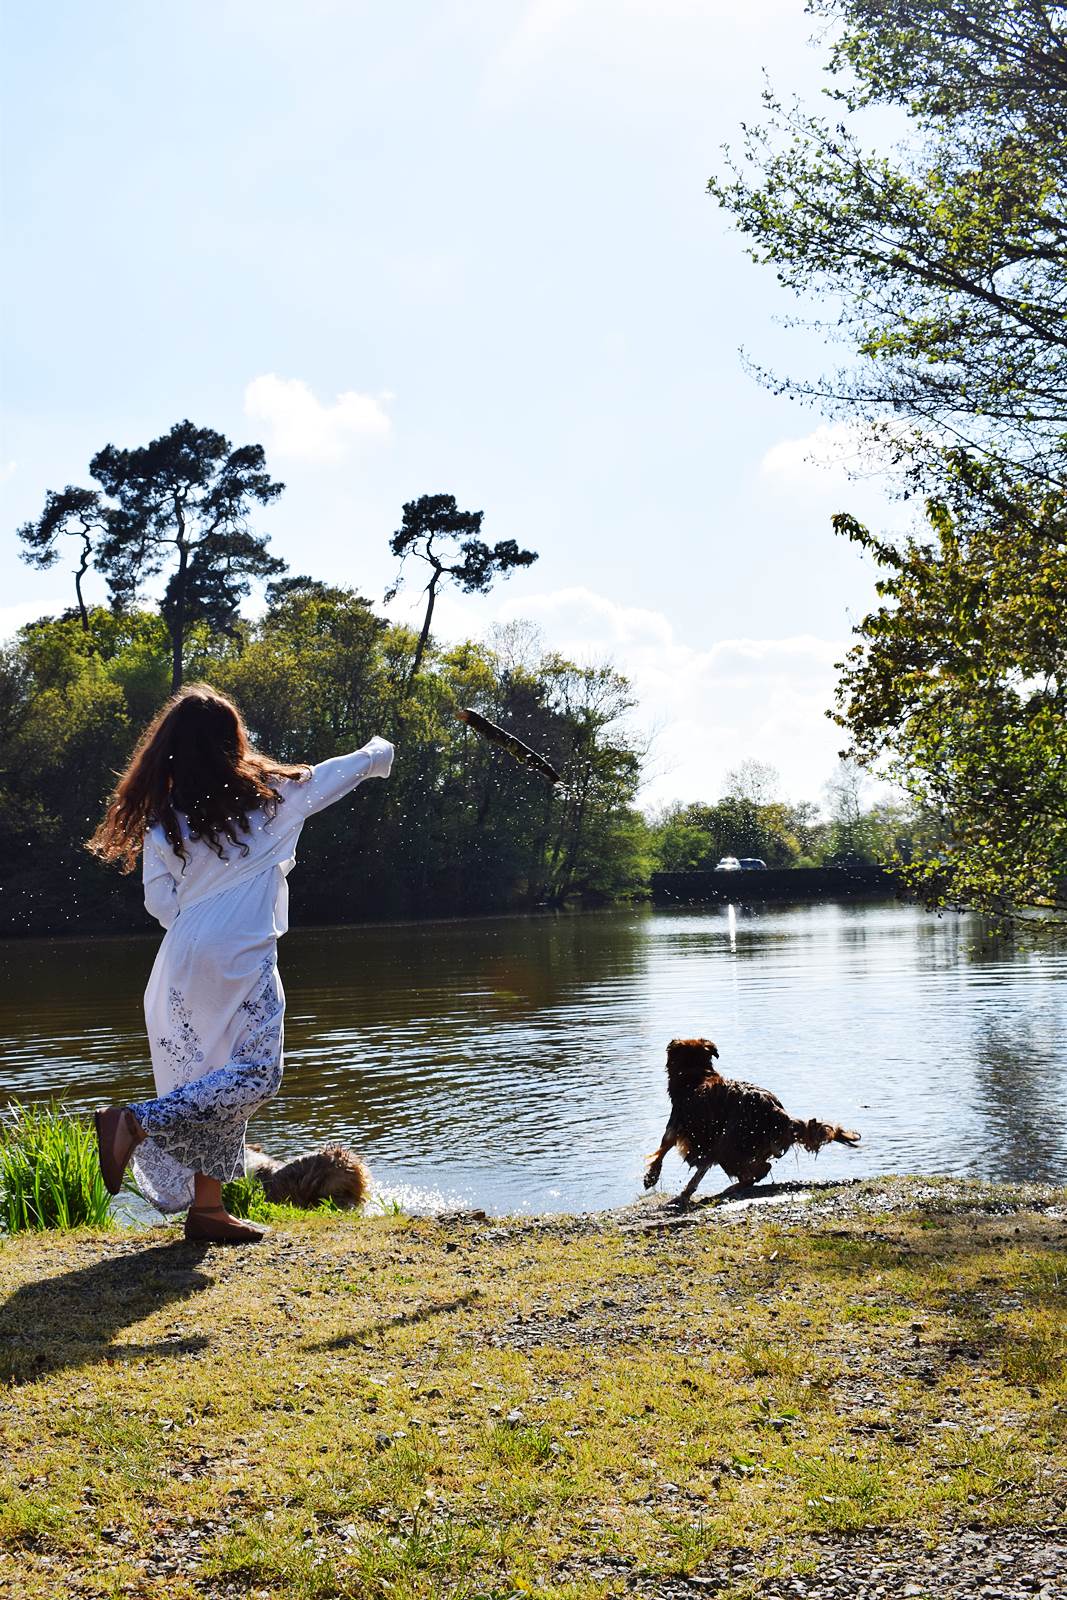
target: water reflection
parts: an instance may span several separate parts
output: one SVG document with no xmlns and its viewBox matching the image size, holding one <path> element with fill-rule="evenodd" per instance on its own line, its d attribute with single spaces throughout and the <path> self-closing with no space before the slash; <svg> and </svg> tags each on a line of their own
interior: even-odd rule
<svg viewBox="0 0 1067 1600">
<path fill-rule="evenodd" d="M 997 1176 L 1023 1182 L 1037 1170 L 1052 1174 L 1062 1169 L 1063 1125 L 1049 1115 L 1048 1093 L 1050 1085 L 1063 1081 L 1062 1042 L 1057 1057 L 1053 1011 L 1040 993 L 1033 995 L 1027 1015 L 1013 1018 L 979 1011 L 975 1021 L 973 1044 L 975 1064 L 974 1105 L 987 1134 L 981 1149 L 972 1153 L 970 1169 L 975 1176 L 989 1176 L 984 1166 L 989 1157 L 988 1146 L 1000 1136 L 995 1155 Z"/>
<path fill-rule="evenodd" d="M 665 1118 L 664 1045 L 674 1035 L 711 1034 L 721 1047 L 723 1070 L 773 1087 L 797 1114 L 821 1114 L 861 1128 L 866 1142 L 857 1156 L 837 1148 L 782 1163 L 782 1173 L 855 1174 L 894 1170 L 946 1171 L 1005 1178 L 1067 1178 L 1067 950 L 983 952 L 967 919 L 932 918 L 902 906 L 824 906 L 752 909 L 733 907 L 294 932 L 283 944 L 283 974 L 289 999 L 284 1090 L 254 1131 L 271 1150 L 283 1155 L 327 1138 L 344 1138 L 365 1152 L 380 1182 L 410 1203 L 471 1203 L 497 1210 L 583 1209 L 625 1201 L 639 1192 L 643 1152 L 653 1148 Z M 143 1096 L 149 1078 L 139 999 L 156 946 L 152 938 L 0 944 L 0 1095 L 62 1094 L 84 1107 L 110 1095 Z M 664 1182 L 678 1187 L 681 1174 L 670 1158 Z"/>
</svg>

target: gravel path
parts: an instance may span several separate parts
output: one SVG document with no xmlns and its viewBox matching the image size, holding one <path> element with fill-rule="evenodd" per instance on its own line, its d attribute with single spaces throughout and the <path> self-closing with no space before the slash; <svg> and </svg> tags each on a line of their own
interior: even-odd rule
<svg viewBox="0 0 1067 1600">
<path fill-rule="evenodd" d="M 915 1600 L 1067 1600 L 1067 1532 L 1063 1529 L 1008 1529 L 989 1532 L 962 1530 L 943 1533 L 933 1549 L 915 1535 L 890 1534 L 857 1536 L 847 1541 L 815 1540 L 818 1551 L 816 1570 L 802 1577 L 759 1577 L 748 1552 L 726 1557 L 718 1572 L 713 1567 L 707 1575 L 645 1590 L 635 1583 L 632 1593 L 654 1600 L 695 1600 L 747 1585 L 758 1600 Z M 773 1551 L 769 1547 L 760 1557 L 764 1569 Z"/>
</svg>

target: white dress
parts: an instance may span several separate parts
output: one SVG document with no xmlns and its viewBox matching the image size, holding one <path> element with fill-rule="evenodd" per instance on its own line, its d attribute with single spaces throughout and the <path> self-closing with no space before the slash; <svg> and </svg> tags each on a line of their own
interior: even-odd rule
<svg viewBox="0 0 1067 1600">
<path fill-rule="evenodd" d="M 204 840 L 189 840 L 186 819 L 178 813 L 187 858 L 183 864 L 158 824 L 147 830 L 143 851 L 145 907 L 166 929 L 144 997 L 157 1099 L 131 1107 L 149 1136 L 134 1152 L 133 1168 L 141 1192 L 163 1212 L 181 1211 L 192 1203 L 195 1172 L 226 1182 L 243 1172 L 246 1120 L 276 1092 L 281 1082 L 284 996 L 277 969 L 277 940 L 288 927 L 288 873 L 294 865 L 297 841 L 306 818 L 343 797 L 368 777 L 389 777 L 393 746 L 377 736 L 360 750 L 311 767 L 309 779 L 272 779 L 282 798 L 273 817 L 260 810 L 250 813 L 250 830 L 235 847 L 222 837 L 223 860 Z"/>
</svg>

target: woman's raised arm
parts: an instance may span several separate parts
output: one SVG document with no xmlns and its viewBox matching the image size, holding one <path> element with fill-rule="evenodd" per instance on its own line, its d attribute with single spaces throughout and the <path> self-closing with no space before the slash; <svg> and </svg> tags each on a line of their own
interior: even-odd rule
<svg viewBox="0 0 1067 1600">
<path fill-rule="evenodd" d="M 332 758 L 312 767 L 310 779 L 294 783 L 287 794 L 286 803 L 304 817 L 322 810 L 343 797 L 368 778 L 389 776 L 394 755 L 393 744 L 375 735 L 364 747 L 352 753 Z"/>
</svg>

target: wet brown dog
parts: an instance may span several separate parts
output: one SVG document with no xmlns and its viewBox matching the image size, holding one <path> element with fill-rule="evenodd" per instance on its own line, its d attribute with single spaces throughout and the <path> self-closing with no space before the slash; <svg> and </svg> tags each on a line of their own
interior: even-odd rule
<svg viewBox="0 0 1067 1600">
<path fill-rule="evenodd" d="M 649 1190 L 658 1182 L 665 1153 L 675 1147 L 695 1173 L 677 1200 L 684 1207 L 711 1166 L 718 1165 L 735 1181 L 734 1188 L 746 1188 L 768 1175 L 772 1162 L 798 1143 L 813 1154 L 830 1142 L 855 1146 L 861 1138 L 857 1132 L 813 1118 L 804 1121 L 790 1116 L 773 1093 L 744 1082 L 724 1078 L 712 1064 L 719 1051 L 712 1040 L 698 1038 L 671 1040 L 667 1054 L 667 1078 L 672 1111 L 659 1147 L 650 1158 L 643 1185 Z"/>
<path fill-rule="evenodd" d="M 289 1204 L 299 1208 L 310 1209 L 323 1200 L 329 1199 L 341 1209 L 352 1209 L 361 1205 L 369 1196 L 371 1182 L 369 1170 L 359 1156 L 344 1146 L 333 1144 L 283 1163 L 270 1158 L 259 1146 L 246 1146 L 246 1172 L 259 1178 L 268 1200 L 277 1204 Z"/>
</svg>

